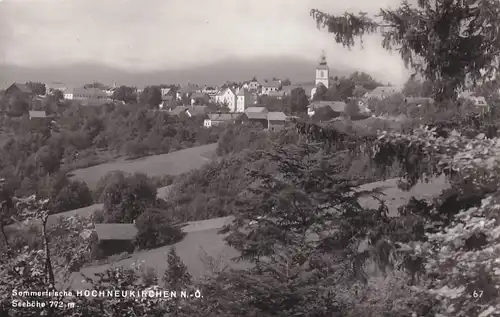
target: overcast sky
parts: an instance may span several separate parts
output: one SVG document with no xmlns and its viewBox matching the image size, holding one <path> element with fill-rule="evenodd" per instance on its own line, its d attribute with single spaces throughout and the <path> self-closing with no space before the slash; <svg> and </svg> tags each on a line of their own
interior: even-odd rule
<svg viewBox="0 0 500 317">
<path fill-rule="evenodd" d="M 404 81 L 409 75 L 397 53 L 389 53 L 381 48 L 379 38 L 366 39 L 364 50 L 357 48 L 349 51 L 336 44 L 326 31 L 319 31 L 309 13 L 310 8 L 319 8 L 336 14 L 346 10 L 375 12 L 382 6 L 396 5 L 400 0 L 345 0 L 178 0 L 5 0 L 0 2 L 0 59 L 2 63 L 30 66 L 85 62 L 97 62 L 124 69 L 139 70 L 182 68 L 213 62 L 232 57 L 251 58 L 263 56 L 273 57 L 286 55 L 316 61 L 324 49 L 330 66 L 348 65 L 354 68 L 376 74 L 385 74 L 383 79 L 395 83 Z"/>
</svg>

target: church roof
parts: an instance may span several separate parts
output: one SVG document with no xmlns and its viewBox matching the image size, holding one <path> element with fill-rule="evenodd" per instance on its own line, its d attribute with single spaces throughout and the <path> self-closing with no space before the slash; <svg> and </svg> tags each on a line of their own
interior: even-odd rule
<svg viewBox="0 0 500 317">
<path fill-rule="evenodd" d="M 329 68 L 327 64 L 326 63 L 324 64 L 320 63 L 317 67 L 318 70 L 328 70 Z"/>
</svg>

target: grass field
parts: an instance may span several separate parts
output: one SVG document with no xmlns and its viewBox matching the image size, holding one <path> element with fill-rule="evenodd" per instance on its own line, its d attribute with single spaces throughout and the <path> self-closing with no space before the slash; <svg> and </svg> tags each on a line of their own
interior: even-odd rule
<svg viewBox="0 0 500 317">
<path fill-rule="evenodd" d="M 97 165 L 82 169 L 75 170 L 71 172 L 73 179 L 84 180 L 92 191 L 98 182 L 107 172 L 119 170 L 128 173 L 142 172 L 152 177 L 156 176 L 173 175 L 178 175 L 183 173 L 200 167 L 211 160 L 216 151 L 217 143 L 186 149 L 166 154 L 150 156 L 134 160 L 120 160 L 113 162 Z"/>
<path fill-rule="evenodd" d="M 213 258 L 218 259 L 224 264 L 228 264 L 234 268 L 248 267 L 248 263 L 234 263 L 230 259 L 238 255 L 237 251 L 226 244 L 223 236 L 217 234 L 218 229 L 232 218 L 218 218 L 188 223 L 183 229 L 188 235 L 180 242 L 175 245 L 178 254 L 188 268 L 193 277 L 200 277 L 211 271 L 202 260 L 204 252 Z M 450 188 L 444 177 L 440 177 L 428 183 L 420 183 L 407 192 L 397 189 L 397 179 L 392 179 L 381 182 L 370 183 L 361 186 L 360 190 L 368 190 L 380 188 L 384 195 L 380 197 L 385 199 L 391 216 L 397 216 L 397 209 L 406 203 L 413 196 L 418 199 L 427 198 L 431 199 L 438 196 L 442 190 Z M 162 274 L 167 267 L 166 256 L 171 246 L 166 246 L 157 249 L 139 252 L 126 259 L 118 261 L 112 265 L 109 264 L 84 268 L 80 271 L 89 277 L 112 266 L 130 267 L 135 261 L 144 261 L 144 265 L 155 269 L 158 274 Z M 361 204 L 367 208 L 378 208 L 378 201 L 372 198 L 361 198 Z M 86 287 L 80 274 L 76 273 L 73 276 L 72 286 L 80 289 Z"/>
<path fill-rule="evenodd" d="M 193 278 L 197 279 L 205 275 L 214 268 L 219 269 L 229 264 L 232 268 L 241 268 L 248 267 L 248 264 L 242 263 L 236 263 L 230 259 L 238 255 L 238 252 L 226 244 L 224 240 L 224 236 L 218 234 L 218 230 L 225 224 L 232 220 L 230 217 L 225 217 L 207 220 L 192 222 L 182 229 L 187 234 L 183 240 L 174 245 L 179 256 L 186 265 Z M 167 267 L 167 254 L 172 246 L 165 246 L 156 249 L 134 253 L 130 258 L 120 260 L 113 264 L 109 264 L 83 268 L 80 272 L 86 276 L 91 277 L 96 273 L 102 272 L 110 267 L 131 267 L 135 262 L 144 261 L 144 265 L 154 269 L 160 277 Z M 73 273 L 71 286 L 77 289 L 83 289 L 89 286 L 83 280 L 83 276 L 79 273 Z M 208 263 L 208 256 L 215 260 L 214 267 Z"/>
</svg>

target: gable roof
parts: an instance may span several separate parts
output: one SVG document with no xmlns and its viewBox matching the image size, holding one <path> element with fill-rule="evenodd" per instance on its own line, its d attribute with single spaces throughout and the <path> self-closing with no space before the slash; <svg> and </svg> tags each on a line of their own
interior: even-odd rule
<svg viewBox="0 0 500 317">
<path fill-rule="evenodd" d="M 266 112 L 245 112 L 244 114 L 248 119 L 252 120 L 267 120 L 268 116 L 268 113 Z"/>
<path fill-rule="evenodd" d="M 241 114 L 233 113 L 210 113 L 209 115 L 208 113 L 208 118 L 213 121 L 231 121 L 235 120 L 241 116 Z"/>
<path fill-rule="evenodd" d="M 432 98 L 416 97 L 406 97 L 405 99 L 405 103 L 414 105 L 419 104 L 423 104 L 430 103 L 430 104 L 434 103 L 434 100 Z"/>
<path fill-rule="evenodd" d="M 260 113 L 264 112 L 268 112 L 267 108 L 263 107 L 248 107 L 245 111 L 245 113 L 256 112 Z"/>
<path fill-rule="evenodd" d="M 32 118 L 47 118 L 47 115 L 45 111 L 29 111 L 29 117 Z"/>
<path fill-rule="evenodd" d="M 100 224 L 95 224 L 95 231 L 100 241 L 101 240 L 133 240 L 137 234 L 138 231 L 135 224 L 111 223 L 105 223 Z"/>
<path fill-rule="evenodd" d="M 204 115 L 207 111 L 207 106 L 199 105 L 195 106 L 192 106 L 187 108 L 185 111 L 190 113 L 193 116 Z"/>
<path fill-rule="evenodd" d="M 308 106 L 309 109 L 314 111 L 315 110 L 325 107 L 329 107 L 333 110 L 337 112 L 344 112 L 346 106 L 346 102 L 336 101 L 315 101 Z"/>
<path fill-rule="evenodd" d="M 207 98 L 209 97 L 206 93 L 202 92 L 193 92 L 191 96 L 192 99 L 197 98 Z"/>
<path fill-rule="evenodd" d="M 32 91 L 26 84 L 22 84 L 14 82 L 12 85 L 7 88 L 5 92 L 7 92 L 11 89 L 16 88 L 20 91 L 24 93 L 31 94 L 32 92 Z"/>
<path fill-rule="evenodd" d="M 282 112 L 269 112 L 267 118 L 268 120 L 277 121 L 285 121 L 287 120 L 287 116 Z"/>
<path fill-rule="evenodd" d="M 273 91 L 269 92 L 268 96 L 271 97 L 283 97 L 285 93 L 283 92 L 285 91 Z"/>
<path fill-rule="evenodd" d="M 267 88 L 279 88 L 281 85 L 282 84 L 278 81 L 270 81 L 266 83 L 264 83 L 263 82 L 262 87 Z"/>
<path fill-rule="evenodd" d="M 170 111 L 169 112 L 170 115 L 179 115 L 187 110 L 189 108 L 186 106 L 178 106 L 174 108 Z"/>
</svg>

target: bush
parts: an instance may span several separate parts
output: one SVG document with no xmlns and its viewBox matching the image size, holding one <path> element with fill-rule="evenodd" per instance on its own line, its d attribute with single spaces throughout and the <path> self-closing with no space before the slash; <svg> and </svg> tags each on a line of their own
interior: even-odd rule
<svg viewBox="0 0 500 317">
<path fill-rule="evenodd" d="M 108 188 L 122 181 L 126 178 L 126 174 L 122 171 L 112 171 L 108 172 L 99 180 L 93 193 L 93 196 L 95 201 L 100 203 L 104 201 L 104 195 Z"/>
<path fill-rule="evenodd" d="M 59 213 L 92 205 L 94 201 L 93 200 L 92 194 L 86 183 L 82 181 L 72 181 L 72 180 L 62 188 L 53 199 L 52 209 L 53 213 Z"/>
<path fill-rule="evenodd" d="M 138 232 L 135 242 L 136 246 L 141 249 L 149 249 L 175 243 L 181 240 L 184 235 L 180 228 L 172 226 L 171 221 L 164 212 L 155 210 L 149 210 L 139 216 L 135 222 Z"/>
<path fill-rule="evenodd" d="M 106 212 L 104 221 L 110 223 L 131 223 L 140 215 L 148 209 L 146 208 L 153 207 L 157 202 L 156 196 L 158 192 L 147 175 L 141 173 L 137 173 L 126 177 L 113 184 L 106 189 L 103 202 Z"/>
</svg>

